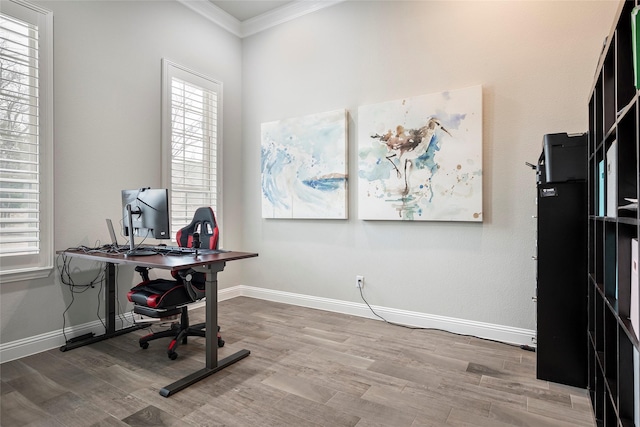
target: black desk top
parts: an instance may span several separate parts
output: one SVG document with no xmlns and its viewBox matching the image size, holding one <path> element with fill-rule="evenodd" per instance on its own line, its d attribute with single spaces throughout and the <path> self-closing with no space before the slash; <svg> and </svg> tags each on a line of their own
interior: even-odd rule
<svg viewBox="0 0 640 427">
<path fill-rule="evenodd" d="M 191 267 L 202 267 L 212 264 L 255 257 L 259 254 L 246 252 L 228 251 L 212 254 L 198 254 L 197 258 L 194 254 L 180 255 L 163 255 L 159 254 L 144 256 L 126 256 L 122 254 L 109 253 L 85 251 L 80 249 L 67 250 L 57 251 L 58 254 L 63 254 L 68 256 L 116 264 L 125 264 L 153 268 L 167 269 L 173 271 Z"/>
</svg>

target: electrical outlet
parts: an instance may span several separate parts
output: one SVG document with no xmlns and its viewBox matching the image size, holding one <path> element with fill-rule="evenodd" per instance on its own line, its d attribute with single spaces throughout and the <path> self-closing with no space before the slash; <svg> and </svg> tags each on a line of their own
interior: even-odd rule
<svg viewBox="0 0 640 427">
<path fill-rule="evenodd" d="M 360 275 L 357 275 L 356 278 L 356 288 L 362 288 L 364 285 L 364 276 Z"/>
</svg>

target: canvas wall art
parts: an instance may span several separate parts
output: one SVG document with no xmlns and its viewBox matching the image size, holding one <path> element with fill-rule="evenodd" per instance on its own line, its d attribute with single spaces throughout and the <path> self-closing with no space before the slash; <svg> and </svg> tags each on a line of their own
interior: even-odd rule
<svg viewBox="0 0 640 427">
<path fill-rule="evenodd" d="M 343 219 L 347 218 L 347 121 L 346 110 L 339 110 L 280 120 L 261 124 L 261 157 L 262 213 L 263 218 L 294 218 Z"/>
<path fill-rule="evenodd" d="M 360 219 L 371 220 L 442 221 L 482 221 L 482 86 L 468 88 L 414 97 L 360 107 L 358 113 L 358 215 Z"/>
</svg>

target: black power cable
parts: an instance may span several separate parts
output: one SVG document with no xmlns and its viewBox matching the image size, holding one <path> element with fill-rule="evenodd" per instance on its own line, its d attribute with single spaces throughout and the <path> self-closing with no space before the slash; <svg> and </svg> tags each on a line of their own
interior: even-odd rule
<svg viewBox="0 0 640 427">
<path fill-rule="evenodd" d="M 76 284 L 71 274 L 71 258 L 62 253 L 57 256 L 56 264 L 59 274 L 61 283 L 67 286 L 71 295 L 71 300 L 62 314 L 63 320 L 62 332 L 66 343 L 68 340 L 66 334 L 66 314 L 73 304 L 75 300 L 75 294 L 81 294 L 99 285 L 97 317 L 106 329 L 106 326 L 100 316 L 100 296 L 102 291 L 106 273 L 105 268 L 101 268 L 93 279 L 84 284 Z M 79 246 L 81 247 L 67 249 L 70 250 L 79 250 L 87 252 L 96 252 L 96 249 Z"/>
<path fill-rule="evenodd" d="M 362 286 L 359 286 L 360 295 L 362 299 L 373 314 L 380 319 L 386 323 L 391 325 L 405 328 L 413 330 L 428 330 L 444 332 L 456 335 L 458 336 L 475 338 L 486 341 L 507 345 L 507 346 L 518 347 L 524 350 L 531 351 L 535 352 L 535 348 L 527 345 L 522 345 L 507 343 L 501 341 L 480 337 L 474 335 L 457 333 L 438 328 L 416 327 L 393 322 L 387 320 L 383 317 L 377 313 L 375 311 L 364 297 Z"/>
</svg>

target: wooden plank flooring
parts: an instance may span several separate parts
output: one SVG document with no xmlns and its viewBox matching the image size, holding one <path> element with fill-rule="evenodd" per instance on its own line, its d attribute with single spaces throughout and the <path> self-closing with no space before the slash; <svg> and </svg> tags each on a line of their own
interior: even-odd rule
<svg viewBox="0 0 640 427">
<path fill-rule="evenodd" d="M 385 426 L 399 427 L 445 426 L 595 426 L 587 391 L 535 379 L 535 354 L 509 345 L 437 331 L 414 330 L 386 324 L 380 321 L 242 297 L 219 303 L 219 319 L 226 344 L 219 352 L 220 358 L 246 347 L 252 352 L 249 357 L 168 398 L 158 395 L 160 388 L 204 366 L 203 339 L 194 337 L 178 349 L 179 358 L 173 362 L 166 355 L 167 338 L 152 342 L 146 351 L 137 345 L 137 338 L 147 332 L 142 330 L 63 353 L 56 349 L 0 365 L 1 391 L 0 423 L 3 427 L 30 426 L 350 426 L 364 427 Z M 203 321 L 204 309 L 191 311 L 192 322 Z"/>
</svg>

